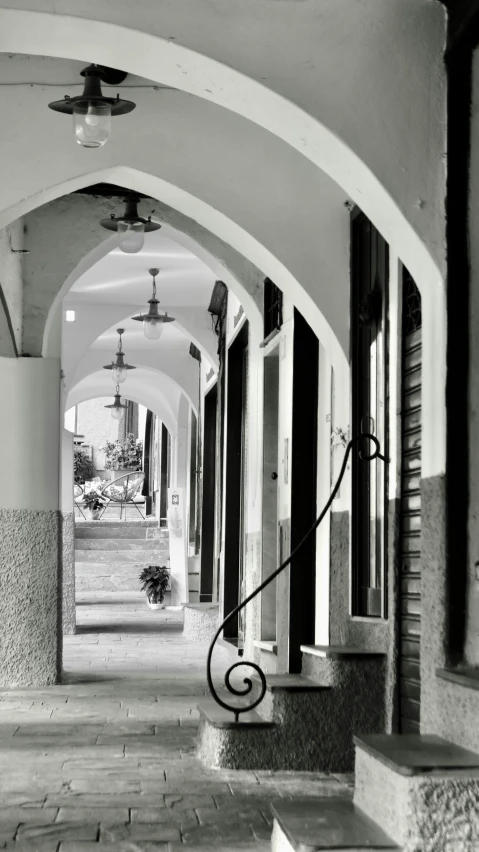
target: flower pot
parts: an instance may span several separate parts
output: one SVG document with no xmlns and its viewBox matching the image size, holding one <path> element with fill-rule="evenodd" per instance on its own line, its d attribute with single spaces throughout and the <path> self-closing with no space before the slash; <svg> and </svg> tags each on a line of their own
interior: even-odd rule
<svg viewBox="0 0 479 852">
<path fill-rule="evenodd" d="M 164 608 L 164 604 L 160 602 L 156 603 L 151 602 L 149 598 L 147 596 L 147 603 L 148 607 L 152 610 L 159 610 Z"/>
<path fill-rule="evenodd" d="M 89 520 L 99 520 L 102 512 L 102 509 L 94 509 L 96 510 L 90 509 L 89 508 L 88 513 Z"/>
</svg>

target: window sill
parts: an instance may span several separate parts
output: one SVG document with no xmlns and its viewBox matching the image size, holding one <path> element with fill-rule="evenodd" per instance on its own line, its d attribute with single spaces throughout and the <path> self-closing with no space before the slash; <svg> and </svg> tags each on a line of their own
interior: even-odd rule
<svg viewBox="0 0 479 852">
<path fill-rule="evenodd" d="M 260 348 L 265 348 L 274 338 L 280 334 L 281 330 L 281 328 L 280 327 L 275 329 L 259 344 Z"/>
<path fill-rule="evenodd" d="M 435 670 L 437 677 L 460 685 L 474 690 L 479 690 L 479 670 L 470 668 L 459 669 L 455 668 L 439 668 Z"/>
<path fill-rule="evenodd" d="M 274 654 L 275 656 L 277 653 L 277 641 L 261 640 L 254 640 L 254 647 L 255 647 L 265 652 Z"/>
</svg>

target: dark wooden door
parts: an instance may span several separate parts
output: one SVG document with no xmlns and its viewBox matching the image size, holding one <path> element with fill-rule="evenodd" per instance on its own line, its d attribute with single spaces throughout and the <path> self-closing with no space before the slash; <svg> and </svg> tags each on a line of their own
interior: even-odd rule
<svg viewBox="0 0 479 852">
<path fill-rule="evenodd" d="M 203 471 L 202 512 L 201 531 L 202 529 L 201 554 L 200 602 L 211 602 L 213 598 L 214 556 L 215 507 L 216 465 L 217 401 L 218 395 L 216 383 L 205 396 L 204 415 Z"/>
<path fill-rule="evenodd" d="M 291 480 L 291 531 L 290 546 L 292 551 L 297 546 L 317 517 L 317 439 L 319 347 L 318 339 L 303 316 L 295 308 L 294 315 L 293 365 L 293 402 Z M 302 644 L 314 644 L 315 624 L 316 546 L 316 538 L 313 534 L 291 563 L 290 574 L 289 653 L 289 672 L 301 672 L 302 654 L 300 648 Z M 284 548 L 285 541 L 280 538 L 280 548 Z"/>
<path fill-rule="evenodd" d="M 351 292 L 351 363 L 352 385 L 352 435 L 369 431 L 380 440 L 382 452 L 387 456 L 387 383 L 388 251 L 388 246 L 377 230 L 362 212 L 355 210 L 352 215 Z M 376 617 L 385 616 L 386 508 L 386 471 L 383 463 L 376 460 L 366 464 L 357 453 L 352 454 L 352 615 Z M 369 441 L 364 441 L 364 452 L 371 453 Z"/>
<path fill-rule="evenodd" d="M 421 689 L 420 666 L 421 624 L 421 496 L 420 492 L 421 470 L 421 383 L 422 379 L 421 314 L 421 298 L 417 287 L 407 270 L 403 267 L 402 379 L 402 435 L 400 557 L 400 604 L 399 709 L 400 731 L 404 733 L 418 733 L 420 726 L 420 705 Z"/>
<path fill-rule="evenodd" d="M 246 397 L 246 365 L 248 334 L 248 326 L 246 322 L 228 350 L 227 373 L 226 411 L 226 441 L 225 460 L 226 468 L 225 501 L 224 564 L 224 614 L 228 614 L 238 605 L 240 585 L 242 581 L 243 539 L 243 514 L 245 482 L 244 476 Z M 239 620 L 237 615 L 225 626 L 224 633 L 225 638 L 237 638 L 239 634 Z"/>
</svg>

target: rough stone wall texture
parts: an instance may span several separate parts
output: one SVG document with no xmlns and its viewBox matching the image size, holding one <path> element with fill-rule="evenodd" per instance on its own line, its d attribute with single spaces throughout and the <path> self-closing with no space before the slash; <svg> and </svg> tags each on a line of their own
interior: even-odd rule
<svg viewBox="0 0 479 852">
<path fill-rule="evenodd" d="M 396 712 L 396 666 L 397 650 L 395 646 L 396 627 L 397 573 L 396 541 L 399 512 L 399 500 L 390 500 L 388 508 L 388 573 L 387 582 L 388 594 L 387 598 L 388 618 L 382 619 L 354 620 L 350 614 L 350 511 L 336 512 L 331 513 L 330 562 L 330 643 L 348 646 L 381 652 L 387 655 L 384 686 L 385 690 L 385 719 L 386 731 L 392 730 Z"/>
<path fill-rule="evenodd" d="M 219 604 L 202 604 L 195 606 L 184 606 L 184 617 L 183 632 L 184 638 L 190 641 L 196 641 L 203 642 L 211 640 L 219 626 Z"/>
<path fill-rule="evenodd" d="M 448 627 L 446 541 L 445 496 L 445 479 L 443 475 L 422 480 L 421 488 L 422 508 L 422 595 L 423 603 L 421 649 L 421 733 L 435 733 L 464 747 L 479 752 L 479 691 L 438 678 L 435 669 L 444 667 L 447 663 Z"/>
<path fill-rule="evenodd" d="M 58 511 L 15 510 L 0 509 L 0 516 L 0 685 L 9 687 L 52 684 L 58 681 L 61 669 L 62 637 L 61 626 L 61 562 L 59 550 L 61 516 Z"/>
<path fill-rule="evenodd" d="M 354 801 L 367 815 L 381 826 L 402 848 L 404 852 L 472 852 L 479 847 L 479 776 L 463 772 L 409 776 L 403 776 L 393 771 L 358 747 L 356 758 L 356 781 Z"/>
<path fill-rule="evenodd" d="M 74 515 L 70 512 L 62 512 L 61 520 L 62 584 L 62 627 L 64 635 L 75 634 L 76 628 L 75 587 L 75 558 L 74 554 L 75 542 L 75 532 Z"/>
</svg>

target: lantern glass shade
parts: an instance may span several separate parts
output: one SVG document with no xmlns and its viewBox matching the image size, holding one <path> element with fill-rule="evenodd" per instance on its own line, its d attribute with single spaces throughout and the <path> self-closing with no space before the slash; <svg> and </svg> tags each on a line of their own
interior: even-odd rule
<svg viewBox="0 0 479 852">
<path fill-rule="evenodd" d="M 149 320 L 143 320 L 143 327 L 145 338 L 154 340 L 161 337 L 163 329 L 163 321 L 161 317 L 157 319 Z"/>
<path fill-rule="evenodd" d="M 118 384 L 122 383 L 126 380 L 128 371 L 126 366 L 114 365 L 112 368 L 112 378 L 115 383 Z"/>
<path fill-rule="evenodd" d="M 118 240 L 118 245 L 121 250 L 126 253 L 135 253 L 141 250 L 144 244 L 144 239 L 145 227 L 143 222 L 136 222 L 120 221 L 117 228 Z"/>
<path fill-rule="evenodd" d="M 115 406 L 110 409 L 111 411 L 111 415 L 114 420 L 120 420 L 124 408 L 119 406 L 117 407 Z"/>
<path fill-rule="evenodd" d="M 87 105 L 75 103 L 73 107 L 73 120 L 75 140 L 84 147 L 89 148 L 97 148 L 102 146 L 107 142 L 111 127 L 111 107 L 107 104 L 98 104 L 90 103 Z"/>
</svg>

